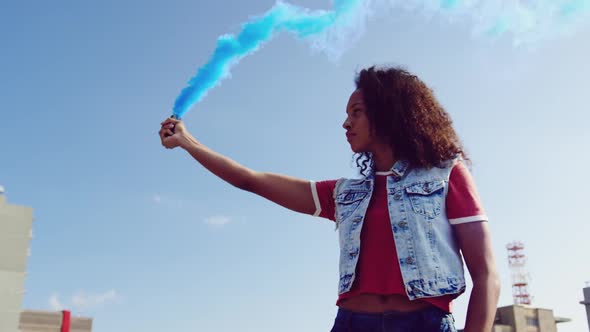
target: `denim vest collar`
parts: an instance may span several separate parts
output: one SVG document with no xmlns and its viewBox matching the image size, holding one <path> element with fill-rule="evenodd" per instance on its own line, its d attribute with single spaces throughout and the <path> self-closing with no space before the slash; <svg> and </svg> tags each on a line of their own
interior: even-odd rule
<svg viewBox="0 0 590 332">
<path fill-rule="evenodd" d="M 406 160 L 399 160 L 394 163 L 390 169 L 394 176 L 401 178 L 403 177 L 406 172 L 409 168 L 409 162 Z M 371 167 L 369 174 L 365 177 L 365 179 L 370 180 L 374 180 L 374 177 L 376 172 L 374 168 L 375 167 Z"/>
<path fill-rule="evenodd" d="M 406 160 L 400 160 L 395 162 L 391 169 L 395 176 L 400 177 L 400 178 L 404 176 L 409 167 L 409 162 Z"/>
</svg>

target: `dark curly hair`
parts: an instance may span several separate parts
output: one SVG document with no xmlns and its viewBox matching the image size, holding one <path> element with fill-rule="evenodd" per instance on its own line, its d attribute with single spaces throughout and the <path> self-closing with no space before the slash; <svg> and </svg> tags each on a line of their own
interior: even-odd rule
<svg viewBox="0 0 590 332">
<path fill-rule="evenodd" d="M 430 168 L 441 165 L 446 161 L 459 157 L 468 160 L 460 140 L 452 125 L 450 116 L 439 103 L 435 97 L 433 92 L 423 81 L 402 67 L 393 67 L 377 68 L 373 66 L 358 72 L 355 81 L 356 87 L 362 92 L 371 128 L 375 136 L 390 144 L 393 150 L 395 158 L 407 160 L 412 167 L 423 168 Z M 356 162 L 361 174 L 366 175 L 366 171 L 374 166 L 371 153 L 365 152 L 357 154 Z"/>
</svg>

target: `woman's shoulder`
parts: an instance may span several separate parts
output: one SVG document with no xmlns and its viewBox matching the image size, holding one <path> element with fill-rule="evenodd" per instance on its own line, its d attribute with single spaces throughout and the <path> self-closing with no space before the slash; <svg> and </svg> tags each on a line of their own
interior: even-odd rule
<svg viewBox="0 0 590 332">
<path fill-rule="evenodd" d="M 463 165 L 462 159 L 458 158 L 453 159 L 445 160 L 432 167 L 412 167 L 407 177 L 409 178 L 426 179 L 435 178 L 446 179 L 448 180 L 452 171 L 459 165 Z"/>
<path fill-rule="evenodd" d="M 345 190 L 348 191 L 370 191 L 371 187 L 367 177 L 360 178 L 339 178 L 335 184 L 335 191 L 340 192 Z"/>
</svg>

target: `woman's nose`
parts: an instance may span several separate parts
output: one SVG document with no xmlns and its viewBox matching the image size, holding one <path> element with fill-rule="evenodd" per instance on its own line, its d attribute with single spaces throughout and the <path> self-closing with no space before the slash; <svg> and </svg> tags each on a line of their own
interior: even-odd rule
<svg viewBox="0 0 590 332">
<path fill-rule="evenodd" d="M 350 130 L 351 127 L 349 119 L 347 119 L 343 122 L 342 127 L 346 130 Z"/>
</svg>

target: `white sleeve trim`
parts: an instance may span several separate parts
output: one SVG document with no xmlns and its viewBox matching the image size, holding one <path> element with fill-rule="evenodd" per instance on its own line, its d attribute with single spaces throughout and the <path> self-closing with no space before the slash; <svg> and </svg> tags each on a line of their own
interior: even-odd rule
<svg viewBox="0 0 590 332">
<path fill-rule="evenodd" d="M 312 215 L 315 216 L 319 216 L 322 210 L 321 209 L 321 204 L 320 204 L 316 186 L 316 184 L 314 181 L 310 181 L 312 195 L 316 209 L 314 214 Z"/>
<path fill-rule="evenodd" d="M 471 216 L 459 218 L 449 219 L 450 224 L 454 225 L 466 223 L 481 221 L 488 221 L 488 217 L 485 215 L 474 215 L 476 216 Z"/>
</svg>

